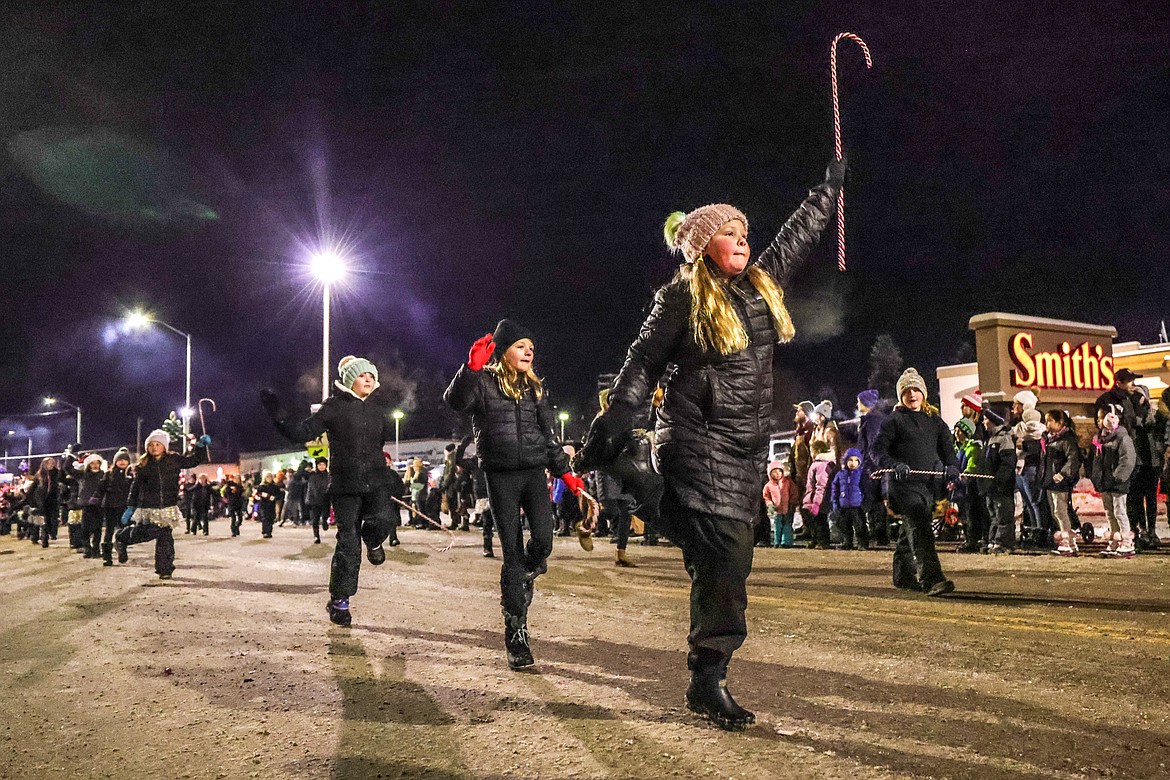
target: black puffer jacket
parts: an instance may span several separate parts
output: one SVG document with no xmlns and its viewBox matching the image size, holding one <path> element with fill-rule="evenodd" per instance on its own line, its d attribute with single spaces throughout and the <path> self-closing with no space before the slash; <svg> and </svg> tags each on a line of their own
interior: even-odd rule
<svg viewBox="0 0 1170 780">
<path fill-rule="evenodd" d="M 129 467 L 125 468 L 114 466 L 105 474 L 102 486 L 102 507 L 109 509 L 124 509 L 127 505 L 132 482 L 132 474 Z"/>
<path fill-rule="evenodd" d="M 292 423 L 279 419 L 274 421 L 278 430 L 287 438 L 298 443 L 310 442 L 328 431 L 329 437 L 329 463 L 330 483 L 328 491 L 331 495 L 352 494 L 365 494 L 375 488 L 383 489 L 392 486 L 391 470 L 384 459 L 383 443 L 394 438 L 394 426 L 390 408 L 371 396 L 364 401 L 352 393 L 339 389 L 310 417 L 299 423 Z"/>
<path fill-rule="evenodd" d="M 316 506 L 327 505 L 329 502 L 327 493 L 329 482 L 329 476 L 328 471 L 318 471 L 315 469 L 308 474 L 305 496 L 305 503 L 310 506 Z"/>
<path fill-rule="evenodd" d="M 172 506 L 177 506 L 179 498 L 179 478 L 182 470 L 195 467 L 206 460 L 207 448 L 197 445 L 188 456 L 172 452 L 167 452 L 157 459 L 149 456 L 136 469 L 129 497 L 129 506 L 141 508 L 162 508 Z"/>
<path fill-rule="evenodd" d="M 531 389 L 518 401 L 504 393 L 495 375 L 490 370 L 472 371 L 465 363 L 458 371 L 444 394 L 444 400 L 455 411 L 471 415 L 473 431 L 479 463 L 486 471 L 505 471 L 542 467 L 559 476 L 570 470 L 568 456 L 556 442 L 553 432 L 553 418 L 546 393 L 539 401 Z"/>
<path fill-rule="evenodd" d="M 1058 432 L 1045 434 L 1044 443 L 1042 487 L 1046 490 L 1071 493 L 1080 477 L 1082 456 L 1075 432 L 1068 428 L 1063 428 Z M 1056 474 L 1062 474 L 1062 480 L 1058 482 L 1054 480 Z"/>
<path fill-rule="evenodd" d="M 629 352 L 609 397 L 611 408 L 604 414 L 632 422 L 669 364 L 674 364 L 654 431 L 657 460 L 667 488 L 683 507 L 696 512 L 752 523 L 758 511 L 760 487 L 763 483 L 773 399 L 772 360 L 777 337 L 766 303 L 743 274 L 728 282 L 731 301 L 750 339 L 747 348 L 727 356 L 698 347 L 689 323 L 691 304 L 689 282 L 678 277 L 657 291 L 651 310 Z M 753 264 L 770 273 L 783 288 L 794 268 L 808 256 L 835 210 L 836 186 L 827 182 L 811 190 L 807 197 Z"/>
<path fill-rule="evenodd" d="M 940 466 L 958 467 L 958 461 L 950 428 L 939 416 L 921 411 L 913 411 L 899 404 L 885 419 L 874 442 L 873 451 L 880 469 L 892 469 L 903 463 L 916 471 L 938 471 Z M 905 480 L 895 481 L 892 488 L 896 493 L 901 487 L 922 483 L 928 483 L 938 487 L 942 482 L 941 478 L 927 475 L 909 475 Z"/>
</svg>

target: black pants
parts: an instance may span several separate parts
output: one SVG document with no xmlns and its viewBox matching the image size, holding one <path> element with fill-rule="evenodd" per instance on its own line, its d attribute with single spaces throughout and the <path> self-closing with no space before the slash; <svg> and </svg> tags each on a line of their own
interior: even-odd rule
<svg viewBox="0 0 1170 780">
<path fill-rule="evenodd" d="M 81 530 L 84 548 L 88 557 L 98 557 L 103 521 L 102 510 L 100 506 L 88 506 L 83 508 Z"/>
<path fill-rule="evenodd" d="M 868 473 L 863 473 L 862 483 L 863 493 L 863 501 L 862 510 L 867 521 L 872 541 L 878 544 L 888 544 L 890 537 L 888 522 L 888 513 L 886 509 L 882 488 L 883 479 L 872 479 Z"/>
<path fill-rule="evenodd" d="M 1127 496 L 1127 511 L 1134 534 L 1146 534 L 1154 531 L 1157 517 L 1157 490 L 1158 474 L 1151 465 L 1137 465 L 1131 477 L 1130 490 Z"/>
<path fill-rule="evenodd" d="M 869 547 L 870 537 L 862 507 L 840 507 L 838 523 L 843 539 L 843 544 L 846 548 L 859 547 Z"/>
<path fill-rule="evenodd" d="M 377 547 L 385 541 L 394 526 L 396 507 L 389 499 L 387 491 L 383 488 L 360 494 L 333 495 L 332 502 L 336 524 L 337 540 L 332 560 L 329 586 L 331 597 L 335 599 L 349 598 L 357 592 L 363 542 L 370 547 Z"/>
<path fill-rule="evenodd" d="M 156 541 L 155 554 L 155 572 L 160 575 L 170 575 L 174 570 L 175 551 L 172 528 L 168 526 L 159 526 L 152 523 L 140 523 L 127 526 L 118 532 L 118 541 L 128 546 L 149 541 Z"/>
<path fill-rule="evenodd" d="M 191 527 L 192 533 L 198 533 L 201 529 L 204 535 L 209 535 L 209 507 L 200 507 L 196 506 L 192 508 L 192 514 Z"/>
<path fill-rule="evenodd" d="M 1004 548 L 1011 549 L 1015 547 L 1016 541 L 1015 535 L 1014 498 L 1014 492 L 1010 495 L 1002 495 L 991 492 L 985 498 L 988 514 L 991 520 L 988 535 L 989 542 L 999 545 Z"/>
<path fill-rule="evenodd" d="M 829 508 L 826 502 L 821 504 L 820 511 L 814 515 L 810 513 L 806 514 L 808 521 L 810 543 L 814 543 L 826 549 L 830 545 L 831 539 L 828 517 Z"/>
<path fill-rule="evenodd" d="M 630 508 L 626 503 L 619 501 L 607 503 L 606 510 L 610 521 L 617 549 L 622 550 L 627 549 L 629 536 L 631 531 L 631 517 Z"/>
<path fill-rule="evenodd" d="M 103 525 L 104 527 L 102 541 L 105 544 L 111 544 L 115 535 L 121 528 L 120 520 L 125 510 L 125 507 L 106 507 L 102 509 L 103 515 Z"/>
<path fill-rule="evenodd" d="M 964 502 L 966 511 L 965 542 L 964 546 L 968 549 L 974 550 L 983 546 L 987 543 L 990 530 L 990 519 L 986 497 L 980 489 L 973 485 L 968 487 L 968 495 Z"/>
<path fill-rule="evenodd" d="M 544 467 L 536 467 L 514 471 L 486 471 L 486 475 L 492 518 L 498 530 L 503 556 L 501 571 L 501 601 L 505 614 L 524 618 L 527 613 L 525 586 L 532 575 L 547 571 L 547 559 L 552 550 L 553 520 Z M 529 541 L 525 545 L 520 513 L 523 509 L 530 529 Z"/>
<path fill-rule="evenodd" d="M 694 670 L 727 663 L 747 637 L 746 615 L 747 599 L 746 582 L 752 566 L 754 550 L 754 529 L 750 523 L 700 513 L 682 507 L 667 483 L 657 523 L 659 531 L 681 549 L 685 567 L 691 578 L 688 668 Z"/>
<path fill-rule="evenodd" d="M 274 524 L 276 520 L 277 514 L 276 508 L 269 502 L 265 502 L 260 509 L 262 528 L 262 535 L 267 538 L 272 536 Z"/>
<path fill-rule="evenodd" d="M 931 521 L 934 502 L 933 488 L 923 483 L 895 483 L 891 493 L 891 508 L 903 517 L 900 534 L 895 549 L 893 561 L 893 584 L 898 588 L 927 589 L 945 579 L 935 548 Z"/>
<path fill-rule="evenodd" d="M 320 540 L 320 531 L 323 526 L 327 530 L 330 506 L 327 502 L 323 504 L 312 504 L 306 505 L 307 517 L 312 526 L 315 538 Z"/>
<path fill-rule="evenodd" d="M 243 510 L 242 505 L 228 508 L 228 516 L 230 520 L 231 536 L 239 536 L 243 520 Z"/>
</svg>

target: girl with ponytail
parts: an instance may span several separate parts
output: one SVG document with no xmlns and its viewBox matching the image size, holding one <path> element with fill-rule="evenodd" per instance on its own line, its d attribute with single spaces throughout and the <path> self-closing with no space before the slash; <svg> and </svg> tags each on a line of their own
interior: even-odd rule
<svg viewBox="0 0 1170 780">
<path fill-rule="evenodd" d="M 755 721 L 755 716 L 735 703 L 725 684 L 728 662 L 746 637 L 746 580 L 752 564 L 754 520 L 764 479 L 773 396 L 772 361 L 775 344 L 791 341 L 796 331 L 784 301 L 783 288 L 793 270 L 807 258 L 834 212 L 846 165 L 837 160 L 830 165 L 824 181 L 813 189 L 764 250 L 753 260 L 748 242 L 748 219 L 739 209 L 723 203 L 669 215 L 664 227 L 666 242 L 683 260 L 673 279 L 656 293 L 652 309 L 632 346 L 610 393 L 610 408 L 596 418 L 574 466 L 578 472 L 609 467 L 623 448 L 643 406 L 670 364 L 672 369 L 655 427 L 656 464 L 665 482 L 658 529 L 680 547 L 692 582 L 688 665 L 692 673 L 686 705 L 727 730 L 739 730 Z"/>
</svg>

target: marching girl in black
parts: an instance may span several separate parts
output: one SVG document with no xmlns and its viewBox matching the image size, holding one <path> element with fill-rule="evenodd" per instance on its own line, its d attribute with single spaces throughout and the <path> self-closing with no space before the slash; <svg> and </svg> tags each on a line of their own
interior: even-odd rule
<svg viewBox="0 0 1170 780">
<path fill-rule="evenodd" d="M 673 280 L 657 291 L 652 309 L 630 350 L 610 393 L 610 408 L 595 418 L 585 445 L 573 463 L 578 470 L 608 467 L 626 446 L 637 415 L 670 365 L 674 365 L 654 431 L 657 466 L 665 482 L 658 527 L 679 546 L 692 581 L 688 665 L 692 673 L 685 704 L 726 730 L 739 730 L 755 721 L 755 715 L 735 703 L 726 686 L 726 672 L 732 656 L 746 638 L 747 577 L 751 571 L 754 535 L 752 524 L 758 512 L 772 414 L 774 346 L 792 339 L 795 329 L 783 300 L 783 286 L 794 269 L 807 257 L 835 210 L 835 199 L 844 179 L 845 163 L 836 161 L 759 257 L 751 260 L 747 217 L 732 205 L 716 204 L 670 215 L 664 228 L 668 245 L 684 258 Z"/>
<path fill-rule="evenodd" d="M 130 465 L 131 457 L 127 448 L 123 447 L 116 452 L 113 458 L 111 467 L 104 475 L 102 486 L 102 500 L 103 532 L 101 546 L 101 553 L 104 566 L 113 566 L 113 546 L 114 534 L 120 529 L 120 520 L 128 504 L 133 475 Z"/>
<path fill-rule="evenodd" d="M 540 379 L 531 368 L 535 349 L 532 333 L 508 319 L 501 320 L 494 331 L 472 344 L 467 363 L 458 370 L 443 398 L 456 411 L 471 415 L 478 458 L 485 474 L 491 513 L 498 530 L 503 557 L 501 572 L 501 600 L 505 624 L 505 643 L 509 666 L 514 670 L 534 664 L 528 639 L 527 618 L 535 578 L 547 570 L 547 559 L 552 549 L 554 524 L 545 470 L 561 478 L 575 495 L 581 494 L 585 484 L 570 471 L 568 457 L 553 435 L 553 416 Z M 521 524 L 521 509 L 528 521 L 531 536 L 525 545 Z"/>
<path fill-rule="evenodd" d="M 119 562 L 124 563 L 128 560 L 127 546 L 155 540 L 155 570 L 160 579 L 170 579 L 175 568 L 173 530 L 185 522 L 178 507 L 180 477 L 183 470 L 192 468 L 206 461 L 211 437 L 205 434 L 199 438 L 190 454 L 184 455 L 168 451 L 171 436 L 162 430 L 154 430 L 146 438 L 146 453 L 140 458 L 136 468 L 128 499 L 121 521 L 126 527 L 118 532 L 115 539 Z"/>
</svg>

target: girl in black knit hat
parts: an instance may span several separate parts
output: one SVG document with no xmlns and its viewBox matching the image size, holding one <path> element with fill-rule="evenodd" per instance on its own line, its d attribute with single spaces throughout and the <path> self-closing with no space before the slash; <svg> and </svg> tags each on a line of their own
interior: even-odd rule
<svg viewBox="0 0 1170 780">
<path fill-rule="evenodd" d="M 528 640 L 527 615 L 535 578 L 547 570 L 547 557 L 551 553 L 554 522 L 547 489 L 546 470 L 560 477 L 575 495 L 580 495 L 584 483 L 570 471 L 568 457 L 553 435 L 553 416 L 541 381 L 532 369 L 535 346 L 531 332 L 507 319 L 500 321 L 494 333 L 477 340 L 470 349 L 467 363 L 459 369 L 443 396 L 453 410 L 471 415 L 479 462 L 485 473 L 492 516 L 499 532 L 503 561 L 501 572 L 502 605 L 505 622 L 505 642 L 509 666 L 514 670 L 534 664 Z M 531 531 L 528 543 L 524 543 L 520 514 L 522 509 Z"/>
</svg>

